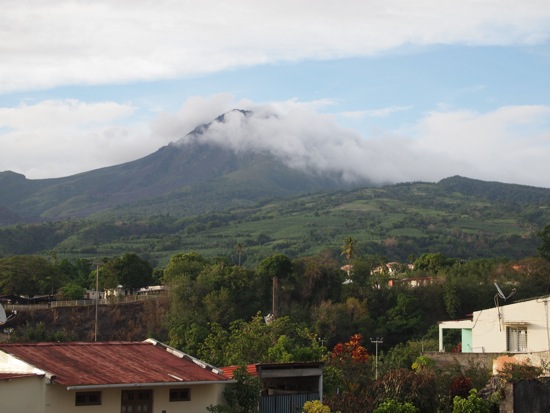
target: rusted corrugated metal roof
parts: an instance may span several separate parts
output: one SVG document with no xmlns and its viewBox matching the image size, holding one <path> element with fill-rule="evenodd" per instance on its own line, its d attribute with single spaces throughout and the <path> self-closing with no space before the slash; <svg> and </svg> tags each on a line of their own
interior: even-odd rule
<svg viewBox="0 0 550 413">
<path fill-rule="evenodd" d="M 221 368 L 221 371 L 222 369 L 224 375 L 230 378 L 233 378 L 235 370 L 239 368 L 240 366 L 235 365 L 233 366 L 229 366 Z M 246 366 L 246 369 L 247 373 L 253 376 L 257 376 L 258 374 L 257 373 L 256 364 L 251 364 Z"/>
<path fill-rule="evenodd" d="M 65 386 L 102 386 L 131 384 L 158 384 L 226 381 L 230 379 L 208 365 L 199 366 L 193 358 L 182 353 L 175 355 L 166 345 L 149 341 L 141 342 L 93 342 L 8 344 L 0 344 L 0 350 L 53 375 L 53 381 Z"/>
<path fill-rule="evenodd" d="M 0 380 L 10 380 L 19 378 L 34 377 L 41 377 L 41 375 L 34 374 L 30 373 L 0 373 Z"/>
</svg>

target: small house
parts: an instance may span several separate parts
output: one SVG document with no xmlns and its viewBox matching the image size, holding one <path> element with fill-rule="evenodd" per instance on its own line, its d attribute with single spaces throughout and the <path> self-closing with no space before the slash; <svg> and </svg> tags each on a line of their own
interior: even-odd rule
<svg viewBox="0 0 550 413">
<path fill-rule="evenodd" d="M 219 370 L 195 358 L 152 339 L 141 342 L 81 342 L 57 343 L 0 344 L 0 411 L 12 413 L 73 413 L 134 412 L 149 413 L 204 412 L 209 405 L 224 404 L 223 394 L 226 384 L 233 382 Z"/>
<path fill-rule="evenodd" d="M 522 353 L 550 351 L 550 295 L 508 304 L 497 296 L 495 296 L 495 307 L 473 312 L 471 319 L 439 322 L 439 350 L 444 351 L 443 343 L 444 331 L 450 329 L 456 329 L 461 330 L 461 351 L 471 353 Z"/>
</svg>

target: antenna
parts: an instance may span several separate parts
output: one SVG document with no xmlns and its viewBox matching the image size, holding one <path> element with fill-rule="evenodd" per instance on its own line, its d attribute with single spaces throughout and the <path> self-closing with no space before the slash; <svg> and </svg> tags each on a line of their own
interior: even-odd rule
<svg viewBox="0 0 550 413">
<path fill-rule="evenodd" d="M 495 288 L 496 286 L 497 292 L 494 298 L 495 304 L 495 308 L 496 306 L 499 322 L 499 330 L 502 331 L 502 325 L 503 323 L 501 311 L 499 307 L 499 297 L 505 301 L 515 294 L 516 290 L 515 287 L 508 296 L 506 296 L 496 282 L 494 282 Z"/>
<path fill-rule="evenodd" d="M 512 291 L 508 296 L 505 295 L 499 286 L 495 281 L 494 284 L 497 290 L 497 295 L 505 301 L 515 294 L 516 290 L 515 287 Z"/>
</svg>

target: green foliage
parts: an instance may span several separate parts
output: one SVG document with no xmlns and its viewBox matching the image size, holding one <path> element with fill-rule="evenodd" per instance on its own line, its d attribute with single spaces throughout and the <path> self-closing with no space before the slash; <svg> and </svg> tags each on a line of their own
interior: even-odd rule
<svg viewBox="0 0 550 413">
<path fill-rule="evenodd" d="M 388 399 L 381 403 L 372 413 L 418 413 L 419 411 L 414 405 L 409 402 L 402 403 L 392 399 Z"/>
<path fill-rule="evenodd" d="M 476 389 L 471 389 L 468 398 L 463 398 L 459 396 L 455 396 L 453 400 L 453 408 L 452 413 L 491 413 L 490 403 L 483 399 L 478 396 Z"/>
<path fill-rule="evenodd" d="M 416 358 L 416 359 L 411 366 L 412 370 L 416 372 L 419 372 L 426 369 L 433 369 L 435 366 L 435 362 L 430 358 L 426 356 L 422 355 L 421 355 Z"/>
<path fill-rule="evenodd" d="M 402 403 L 408 402 L 419 408 L 424 413 L 434 412 L 437 410 L 436 383 L 437 378 L 434 372 L 423 372 L 419 374 L 407 369 L 400 369 L 390 371 L 383 376 L 374 384 L 373 391 L 377 400 L 384 401 L 388 399 L 392 399 Z"/>
<path fill-rule="evenodd" d="M 342 251 L 340 255 L 345 256 L 346 259 L 350 264 L 356 253 L 356 241 L 353 237 L 349 236 L 348 237 L 344 239 L 344 243 L 342 247 Z"/>
<path fill-rule="evenodd" d="M 0 293 L 5 294 L 25 295 L 32 297 L 36 295 L 48 295 L 57 290 L 64 283 L 65 278 L 55 265 L 42 257 L 34 256 L 15 256 L 7 258 L 0 259 Z"/>
<path fill-rule="evenodd" d="M 514 383 L 525 380 L 536 380 L 540 378 L 544 371 L 543 367 L 531 365 L 528 361 L 524 363 L 504 363 L 498 374 L 503 380 Z"/>
<path fill-rule="evenodd" d="M 415 260 L 414 265 L 415 269 L 424 271 L 436 274 L 439 271 L 447 267 L 452 266 L 453 261 L 447 258 L 441 253 L 425 253 Z"/>
<path fill-rule="evenodd" d="M 314 401 L 309 401 L 305 402 L 304 407 L 303 405 L 302 412 L 305 413 L 331 413 L 331 411 L 330 407 L 322 404 L 321 401 L 317 400 L 312 400 Z"/>
<path fill-rule="evenodd" d="M 14 329 L 10 337 L 10 341 L 17 342 L 62 342 L 73 341 L 76 339 L 70 332 L 63 330 L 53 330 L 47 327 L 44 322 L 32 323 L 27 323 Z"/>
<path fill-rule="evenodd" d="M 188 276 L 195 280 L 198 275 L 208 264 L 208 260 L 201 255 L 195 252 L 188 253 L 179 253 L 172 256 L 164 272 L 163 279 L 163 283 L 169 284 L 172 280 L 184 275 Z"/>
<path fill-rule="evenodd" d="M 425 351 L 437 351 L 438 347 L 438 340 L 434 339 L 427 339 L 422 341 L 416 340 L 410 340 L 404 343 L 400 343 L 391 348 L 379 357 L 379 369 L 384 375 L 387 371 L 403 368 L 411 368 L 415 361 L 422 357 Z"/>
<path fill-rule="evenodd" d="M 257 273 L 264 277 L 269 278 L 277 277 L 284 278 L 289 275 L 292 271 L 292 262 L 286 255 L 282 254 L 276 254 L 261 261 L 257 267 Z"/>
<path fill-rule="evenodd" d="M 246 371 L 246 367 L 241 366 L 234 371 L 234 378 L 237 383 L 228 385 L 224 391 L 224 395 L 227 405 L 208 406 L 207 411 L 214 413 L 257 413 L 259 404 L 261 397 L 261 384 L 258 378 L 251 375 Z"/>
<path fill-rule="evenodd" d="M 115 288 L 120 285 L 129 289 L 137 289 L 151 285 L 153 282 L 153 270 L 151 266 L 147 261 L 143 260 L 135 253 L 126 253 L 120 257 L 110 260 L 102 267 L 101 271 L 103 280 L 103 284 L 105 288 Z"/>
<path fill-rule="evenodd" d="M 547 260 L 550 260 L 550 224 L 548 225 L 547 225 L 540 231 L 537 234 L 540 239 L 541 243 L 538 248 L 537 251 L 540 256 Z"/>
<path fill-rule="evenodd" d="M 79 300 L 83 299 L 85 293 L 85 289 L 80 285 L 73 281 L 63 286 L 60 290 L 60 300 Z"/>
<path fill-rule="evenodd" d="M 434 184 L 417 182 L 376 188 L 364 188 L 338 192 L 309 194 L 289 199 L 271 197 L 268 201 L 235 200 L 235 189 L 210 192 L 203 186 L 158 200 L 118 207 L 107 214 L 97 214 L 86 219 L 58 221 L 39 224 L 0 227 L 0 257 L 22 254 L 41 254 L 54 249 L 60 257 L 70 259 L 119 256 L 131 250 L 148 257 L 153 264 L 164 266 L 172 255 L 182 251 L 194 250 L 207 257 L 234 254 L 236 239 L 246 248 L 246 264 L 251 267 L 273 253 L 283 253 L 291 258 L 317 254 L 324 249 L 329 249 L 339 256 L 343 239 L 350 235 L 364 251 L 404 262 L 411 255 L 418 257 L 427 251 L 436 251 L 448 257 L 477 258 L 504 256 L 517 259 L 534 254 L 539 243 L 536 233 L 550 222 L 550 210 L 539 206 L 548 204 L 550 190 L 482 182 L 458 183 L 460 176 Z M 39 209 L 34 199 L 29 205 Z M 499 196 L 486 196 L 496 191 Z M 217 213 L 209 212 L 221 208 Z"/>
<path fill-rule="evenodd" d="M 224 329 L 218 324 L 214 323 L 210 325 L 210 333 L 200 345 L 198 353 L 200 358 L 212 364 L 221 366 L 226 365 L 243 365 L 264 362 L 293 362 L 320 361 L 326 353 L 326 348 L 320 345 L 315 335 L 302 325 L 291 321 L 288 317 L 281 317 L 267 324 L 259 313 L 249 323 L 242 320 L 233 321 L 228 329 Z"/>
</svg>

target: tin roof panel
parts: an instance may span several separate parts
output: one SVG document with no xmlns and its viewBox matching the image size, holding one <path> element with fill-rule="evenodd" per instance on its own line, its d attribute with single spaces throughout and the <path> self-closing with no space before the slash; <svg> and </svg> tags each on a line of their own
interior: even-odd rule
<svg viewBox="0 0 550 413">
<path fill-rule="evenodd" d="M 229 378 L 206 366 L 201 366 L 194 362 L 193 358 L 182 353 L 182 357 L 167 350 L 166 346 L 147 342 L 94 342 L 7 344 L 0 345 L 0 350 L 53 375 L 53 381 L 66 386 L 85 386 L 133 384 L 148 383 L 186 383 L 230 380 Z"/>
</svg>

